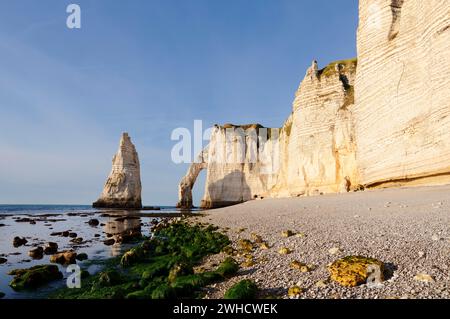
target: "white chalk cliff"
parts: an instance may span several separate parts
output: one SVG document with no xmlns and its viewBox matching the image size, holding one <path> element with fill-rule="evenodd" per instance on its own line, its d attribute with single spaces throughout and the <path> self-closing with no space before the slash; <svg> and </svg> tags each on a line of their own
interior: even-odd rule
<svg viewBox="0 0 450 319">
<path fill-rule="evenodd" d="M 292 113 L 278 132 L 276 138 L 258 142 L 256 147 L 245 138 L 234 138 L 230 147 L 223 143 L 226 128 L 262 129 L 260 125 L 248 126 L 215 126 L 210 143 L 200 156 L 201 160 L 193 164 L 179 186 L 179 207 L 192 207 L 192 188 L 201 169 L 208 169 L 202 206 L 206 208 L 223 206 L 263 197 L 286 197 L 350 191 L 364 188 L 381 186 L 450 183 L 450 0 L 359 0 L 360 17 L 357 40 L 358 58 L 331 63 L 322 70 L 313 62 L 295 95 Z M 241 160 L 231 163 L 214 160 L 218 153 Z M 259 158 L 254 162 L 253 152 L 272 155 Z"/>
<path fill-rule="evenodd" d="M 99 207 L 133 209 L 142 209 L 141 194 L 140 165 L 138 156 L 135 147 L 127 133 L 123 133 L 120 142 L 119 148 L 112 161 L 112 169 L 104 186 L 103 191 L 99 199 L 93 203 L 93 207 Z"/>
</svg>

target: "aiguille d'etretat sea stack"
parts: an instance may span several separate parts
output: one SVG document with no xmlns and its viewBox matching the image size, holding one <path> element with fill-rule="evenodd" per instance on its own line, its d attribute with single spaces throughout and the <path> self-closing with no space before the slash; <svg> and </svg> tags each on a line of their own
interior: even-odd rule
<svg viewBox="0 0 450 319">
<path fill-rule="evenodd" d="M 204 317 L 217 315 L 217 303 L 204 304 L 204 299 L 244 300 L 254 306 L 257 298 L 270 305 L 302 307 L 302 299 L 450 299 L 450 0 L 266 1 L 121 2 L 109 1 L 65 5 L 19 0 L 0 3 L 1 38 L 0 97 L 0 162 L 0 299 L 44 299 L 51 304 L 59 299 L 94 299 L 145 300 L 141 305 L 162 306 L 165 314 Z M 293 86 L 300 76 L 302 80 L 289 107 Z M 153 300 L 170 299 L 170 305 Z M 29 5 L 29 13 L 19 9 Z"/>
</svg>

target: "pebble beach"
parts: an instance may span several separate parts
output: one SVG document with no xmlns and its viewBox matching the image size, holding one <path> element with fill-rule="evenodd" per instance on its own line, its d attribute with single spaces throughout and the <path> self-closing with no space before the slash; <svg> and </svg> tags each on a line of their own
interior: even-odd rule
<svg viewBox="0 0 450 319">
<path fill-rule="evenodd" d="M 450 186 L 426 187 L 376 190 L 336 195 L 282 199 L 269 199 L 250 201 L 240 205 L 207 211 L 205 216 L 194 218 L 194 222 L 210 223 L 217 226 L 230 237 L 235 248 L 242 239 L 251 240 L 257 236 L 267 243 L 268 249 L 254 248 L 250 256 L 236 256 L 241 265 L 238 275 L 227 281 L 207 287 L 206 298 L 222 298 L 225 291 L 235 283 L 243 279 L 252 279 L 258 284 L 260 298 L 324 298 L 328 299 L 359 298 L 399 299 L 404 298 L 449 298 L 450 276 Z M 354 287 L 344 287 L 331 280 L 328 267 L 333 261 L 346 256 L 364 256 L 374 258 L 385 263 L 384 280 L 381 285 L 373 286 L 365 284 Z M 216 264 L 226 256 L 222 253 L 206 259 L 203 267 Z M 293 260 L 308 266 L 307 271 L 291 268 Z M 288 288 L 298 286 L 301 292 L 296 297 L 288 296 Z M 279 254 L 281 248 L 288 248 L 289 254 Z M 292 234 L 284 238 L 286 230 Z"/>
</svg>

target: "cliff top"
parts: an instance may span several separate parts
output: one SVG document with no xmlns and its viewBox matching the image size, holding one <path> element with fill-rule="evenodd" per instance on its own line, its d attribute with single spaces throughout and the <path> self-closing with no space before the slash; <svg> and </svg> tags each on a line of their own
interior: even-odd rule
<svg viewBox="0 0 450 319">
<path fill-rule="evenodd" d="M 335 66 L 339 65 L 341 66 L 341 70 L 345 72 L 348 71 L 356 71 L 357 63 L 357 58 L 353 58 L 351 59 L 334 61 L 329 64 L 324 68 L 320 70 L 319 71 L 319 77 L 323 76 L 328 77 L 338 74 L 337 67 Z"/>
</svg>

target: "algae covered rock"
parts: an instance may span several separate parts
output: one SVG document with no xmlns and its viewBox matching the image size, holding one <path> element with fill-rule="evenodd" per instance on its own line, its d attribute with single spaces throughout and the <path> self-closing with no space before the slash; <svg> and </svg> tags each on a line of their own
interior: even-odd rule
<svg viewBox="0 0 450 319">
<path fill-rule="evenodd" d="M 168 277 L 168 281 L 172 283 L 173 282 L 179 277 L 188 275 L 193 274 L 193 267 L 185 263 L 177 263 L 171 268 Z"/>
<path fill-rule="evenodd" d="M 215 272 L 219 274 L 223 277 L 228 277 L 232 276 L 237 273 L 239 269 L 239 265 L 236 261 L 236 260 L 230 257 L 227 257 L 219 266 Z"/>
<path fill-rule="evenodd" d="M 72 264 L 76 263 L 76 261 L 77 253 L 76 253 L 72 251 L 63 251 L 63 252 L 55 254 L 50 257 L 50 262 L 55 263 L 61 264 L 63 265 L 68 264 Z"/>
<path fill-rule="evenodd" d="M 295 234 L 290 230 L 284 230 L 286 231 L 282 231 L 281 236 L 285 238 L 287 238 L 292 236 Z"/>
<path fill-rule="evenodd" d="M 224 299 L 255 299 L 258 289 L 256 284 L 251 280 L 246 279 L 241 281 L 237 283 L 227 290 L 224 296 Z"/>
<path fill-rule="evenodd" d="M 100 273 L 98 280 L 95 284 L 96 287 L 108 287 L 117 285 L 121 283 L 122 282 L 122 278 L 120 274 L 115 270 L 109 270 Z"/>
<path fill-rule="evenodd" d="M 298 298 L 303 291 L 303 289 L 298 286 L 293 286 L 288 289 L 288 296 L 291 298 Z"/>
<path fill-rule="evenodd" d="M 152 293 L 151 296 L 152 299 L 172 299 L 176 296 L 175 294 L 175 290 L 171 286 L 163 284 L 163 285 L 158 286 Z"/>
<path fill-rule="evenodd" d="M 56 265 L 39 265 L 26 269 L 19 269 L 13 270 L 8 273 L 10 275 L 15 275 L 14 279 L 8 284 L 15 290 L 20 290 L 36 288 L 40 286 L 44 285 L 52 281 L 62 279 L 64 275 L 61 273 Z"/>
<path fill-rule="evenodd" d="M 380 261 L 376 259 L 360 256 L 347 256 L 332 263 L 329 268 L 331 279 L 337 282 L 343 286 L 350 287 L 354 287 L 366 283 L 370 273 L 368 270 L 371 266 L 379 267 L 381 280 L 384 280 L 383 275 L 384 268 L 384 264 Z"/>
<path fill-rule="evenodd" d="M 238 241 L 238 245 L 241 250 L 245 252 L 251 252 L 253 249 L 253 243 L 249 240 L 245 239 L 241 239 Z"/>
<path fill-rule="evenodd" d="M 143 252 L 142 248 L 138 246 L 138 247 L 133 248 L 125 252 L 120 261 L 120 263 L 122 267 L 128 267 L 141 260 L 143 256 Z"/>
<path fill-rule="evenodd" d="M 312 268 L 304 263 L 300 262 L 296 260 L 295 260 L 290 263 L 290 267 L 293 269 L 297 269 L 304 273 L 307 272 L 309 272 L 311 269 Z"/>
</svg>

